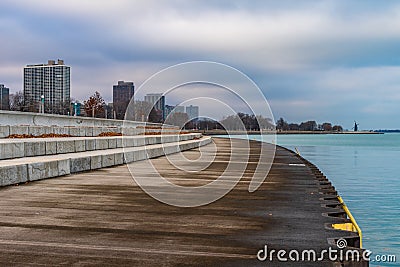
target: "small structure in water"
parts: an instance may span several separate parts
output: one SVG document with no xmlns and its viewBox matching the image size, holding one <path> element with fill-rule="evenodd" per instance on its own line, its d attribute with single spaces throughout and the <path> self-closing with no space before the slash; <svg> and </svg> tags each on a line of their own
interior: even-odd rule
<svg viewBox="0 0 400 267">
<path fill-rule="evenodd" d="M 353 128 L 356 133 L 358 130 L 358 125 L 360 125 L 356 123 L 358 122 L 354 121 L 354 127 Z"/>
</svg>

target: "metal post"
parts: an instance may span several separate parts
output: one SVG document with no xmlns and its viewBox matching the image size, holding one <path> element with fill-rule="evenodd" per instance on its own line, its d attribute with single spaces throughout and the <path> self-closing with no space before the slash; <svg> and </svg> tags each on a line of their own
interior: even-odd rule
<svg viewBox="0 0 400 267">
<path fill-rule="evenodd" d="M 44 95 L 41 95 L 41 113 L 44 113 L 44 102 L 45 98 Z"/>
</svg>

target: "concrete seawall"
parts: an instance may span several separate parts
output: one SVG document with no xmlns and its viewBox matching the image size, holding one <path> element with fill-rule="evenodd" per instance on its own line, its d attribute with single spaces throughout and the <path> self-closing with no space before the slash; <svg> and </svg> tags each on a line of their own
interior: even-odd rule
<svg viewBox="0 0 400 267">
<path fill-rule="evenodd" d="M 64 134 L 76 137 L 95 137 L 102 133 L 112 132 L 131 136 L 151 132 L 160 132 L 163 126 L 165 131 L 172 132 L 179 132 L 180 129 L 174 126 L 155 123 L 106 119 L 85 117 L 79 117 L 60 115 L 23 112 L 9 111 L 0 110 L 0 138 L 4 138 L 10 135 L 29 135 L 38 136 L 48 134 Z"/>
<path fill-rule="evenodd" d="M 61 127 L 70 126 L 110 127 L 122 127 L 124 123 L 128 127 L 133 127 L 142 126 L 147 124 L 143 122 L 117 120 L 109 119 L 85 117 L 77 116 L 78 117 L 72 116 L 49 114 L 34 113 L 28 112 L 8 111 L 0 110 L 0 125 L 7 125 L 16 126 L 20 125 L 41 126 L 43 125 L 52 126 L 52 125 Z M 160 124 L 146 123 L 150 125 L 160 126 Z"/>
</svg>

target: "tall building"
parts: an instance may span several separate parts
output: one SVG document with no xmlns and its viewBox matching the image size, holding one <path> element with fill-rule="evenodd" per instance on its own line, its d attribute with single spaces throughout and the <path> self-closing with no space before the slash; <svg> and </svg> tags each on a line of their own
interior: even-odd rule
<svg viewBox="0 0 400 267">
<path fill-rule="evenodd" d="M 162 118 L 164 121 L 166 117 L 165 100 L 165 96 L 161 95 L 163 94 L 152 93 L 154 94 L 149 94 L 145 95 L 144 100 L 144 101 L 152 104 L 154 108 L 155 109 L 160 110 L 162 113 Z"/>
<path fill-rule="evenodd" d="M 190 120 L 195 119 L 199 117 L 199 107 L 197 106 L 189 105 L 191 106 L 186 106 L 186 112 L 188 115 Z"/>
<path fill-rule="evenodd" d="M 10 110 L 9 95 L 9 88 L 7 88 L 2 84 L 0 84 L 0 110 Z"/>
<path fill-rule="evenodd" d="M 53 60 L 49 60 L 47 64 L 43 64 L 27 65 L 24 69 L 24 96 L 25 106 L 28 111 L 59 114 L 68 114 L 70 103 L 70 67 L 65 65 L 63 60 L 59 60 L 56 62 Z"/>
<path fill-rule="evenodd" d="M 125 116 L 125 113 L 131 99 L 133 98 L 134 94 L 134 84 L 135 83 L 131 82 L 118 81 L 118 85 L 113 85 L 113 108 L 115 113 L 116 119 L 118 119 L 123 120 Z"/>
</svg>

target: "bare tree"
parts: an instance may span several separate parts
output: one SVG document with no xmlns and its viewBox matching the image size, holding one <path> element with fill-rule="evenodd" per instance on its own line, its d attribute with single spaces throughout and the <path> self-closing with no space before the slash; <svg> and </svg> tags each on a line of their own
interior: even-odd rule
<svg viewBox="0 0 400 267">
<path fill-rule="evenodd" d="M 127 120 L 141 121 L 145 122 L 147 121 L 152 109 L 152 104 L 148 102 L 144 101 L 143 101 L 138 100 L 134 101 L 133 105 L 128 105 L 128 107 L 125 116 Z"/>
<path fill-rule="evenodd" d="M 163 121 L 162 111 L 153 107 L 150 112 L 148 118 L 148 122 L 158 123 L 162 123 Z"/>
<path fill-rule="evenodd" d="M 14 94 L 11 94 L 9 99 L 10 103 L 10 110 L 17 111 L 24 111 L 24 95 L 22 91 L 19 91 Z"/>
<path fill-rule="evenodd" d="M 238 114 L 234 115 L 231 115 L 227 117 L 222 119 L 220 123 L 221 123 L 226 130 L 240 130 L 244 131 L 246 128 Z"/>
<path fill-rule="evenodd" d="M 299 127 L 301 131 L 315 131 L 317 129 L 317 125 L 316 121 L 309 121 L 305 122 L 302 122 Z"/>
<path fill-rule="evenodd" d="M 343 130 L 342 126 L 338 125 L 334 125 L 332 128 L 333 132 L 334 131 L 342 132 Z"/>
<path fill-rule="evenodd" d="M 105 102 L 98 91 L 96 91 L 94 95 L 91 96 L 88 100 L 84 101 L 84 107 L 86 115 L 86 116 L 91 117 L 104 117 L 104 110 Z"/>
<path fill-rule="evenodd" d="M 274 130 L 275 128 L 275 127 L 271 119 L 269 118 L 265 118 L 261 115 L 257 115 L 256 118 L 256 122 L 261 130 Z"/>
<path fill-rule="evenodd" d="M 322 130 L 325 131 L 331 131 L 332 129 L 332 124 L 327 122 L 326 122 L 322 124 Z"/>
<path fill-rule="evenodd" d="M 289 130 L 289 125 L 282 117 L 277 121 L 276 125 L 276 129 L 278 130 L 282 130 L 284 131 Z"/>
<path fill-rule="evenodd" d="M 189 122 L 189 117 L 187 113 L 178 112 L 174 112 L 168 116 L 166 121 L 165 122 L 166 124 L 178 126 L 182 128 L 186 125 L 185 124 Z"/>
<path fill-rule="evenodd" d="M 289 130 L 294 131 L 299 131 L 299 126 L 300 128 L 299 124 L 295 123 L 290 123 L 288 126 Z"/>
</svg>

